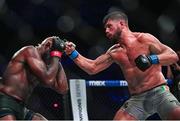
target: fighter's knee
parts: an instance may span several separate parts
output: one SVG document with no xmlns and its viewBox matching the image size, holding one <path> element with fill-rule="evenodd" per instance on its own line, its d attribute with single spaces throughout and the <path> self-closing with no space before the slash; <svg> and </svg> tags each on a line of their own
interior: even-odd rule
<svg viewBox="0 0 180 121">
<path fill-rule="evenodd" d="M 35 113 L 33 116 L 32 120 L 41 120 L 48 121 L 45 117 L 38 113 Z"/>
<path fill-rule="evenodd" d="M 113 120 L 115 121 L 120 120 L 136 120 L 136 118 L 129 114 L 125 111 L 120 109 L 119 111 L 118 109 L 118 111 L 115 115 Z"/>
<path fill-rule="evenodd" d="M 4 120 L 15 121 L 16 119 L 17 118 L 13 115 L 7 115 L 2 117 L 1 116 L 0 121 L 4 121 L 2 120 L 6 121 Z"/>
</svg>

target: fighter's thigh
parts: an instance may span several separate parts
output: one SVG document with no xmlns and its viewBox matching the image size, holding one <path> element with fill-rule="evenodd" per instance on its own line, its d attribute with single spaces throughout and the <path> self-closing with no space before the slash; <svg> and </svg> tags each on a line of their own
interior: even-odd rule
<svg viewBox="0 0 180 121">
<path fill-rule="evenodd" d="M 38 113 L 35 113 L 32 118 L 32 120 L 42 120 L 47 121 L 47 119 L 45 117 Z"/>
<path fill-rule="evenodd" d="M 169 92 L 168 92 L 164 94 L 166 95 L 162 98 L 163 100 L 159 106 L 157 110 L 159 114 L 162 119 L 172 119 L 177 118 L 180 119 L 179 116 L 180 118 L 180 115 L 177 114 L 180 114 L 180 104 L 176 98 Z"/>
<path fill-rule="evenodd" d="M 129 114 L 125 111 L 123 109 L 119 109 L 115 115 L 114 119 L 112 120 L 136 120 L 136 118 Z"/>
<path fill-rule="evenodd" d="M 13 121 L 17 120 L 15 119 L 17 118 L 13 115 L 7 115 L 2 117 L 0 119 L 2 121 L 6 120 Z"/>
<path fill-rule="evenodd" d="M 180 120 L 180 107 L 178 107 L 174 109 L 169 112 L 167 119 L 170 120 Z"/>
</svg>

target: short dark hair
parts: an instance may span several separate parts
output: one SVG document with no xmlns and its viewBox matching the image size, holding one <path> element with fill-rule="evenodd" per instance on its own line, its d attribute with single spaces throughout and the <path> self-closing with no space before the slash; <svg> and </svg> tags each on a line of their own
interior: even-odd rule
<svg viewBox="0 0 180 121">
<path fill-rule="evenodd" d="M 128 23 L 128 18 L 126 14 L 124 12 L 120 11 L 115 11 L 108 13 L 103 19 L 103 23 L 104 25 L 107 21 L 107 20 L 111 19 L 112 20 L 116 20 L 120 19 L 121 20 L 125 20 L 126 23 Z"/>
</svg>

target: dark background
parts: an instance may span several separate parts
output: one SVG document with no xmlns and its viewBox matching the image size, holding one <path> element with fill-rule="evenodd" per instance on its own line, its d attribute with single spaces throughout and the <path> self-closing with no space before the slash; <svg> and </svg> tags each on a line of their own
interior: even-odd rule
<svg viewBox="0 0 180 121">
<path fill-rule="evenodd" d="M 107 12 L 116 9 L 121 9 L 129 16 L 129 26 L 132 31 L 147 32 L 152 34 L 158 38 L 163 43 L 169 46 L 175 51 L 180 49 L 180 39 L 179 41 L 180 33 L 180 0 L 0 0 L 0 42 L 1 40 L 0 49 L 0 74 L 2 74 L 9 60 L 15 52 L 23 46 L 31 44 L 36 45 L 49 36 L 60 36 L 60 38 L 65 38 L 75 43 L 79 52 L 86 57 L 94 59 L 99 55 L 103 53 L 112 45 L 105 36 L 102 21 Z M 40 86 L 35 89 L 34 97 L 30 99 L 31 104 L 35 105 L 34 101 L 39 106 L 32 106 L 34 110 L 42 112 L 48 109 L 52 112 L 44 113 L 49 119 L 64 117 L 57 114 L 63 113 L 63 108 L 58 107 L 57 109 L 52 108 L 51 104 L 57 103 L 57 99 L 62 100 L 62 96 L 51 90 Z M 62 63 L 66 72 L 68 79 L 76 78 L 91 79 L 124 79 L 120 69 L 115 63 L 109 68 L 104 71 L 92 76 L 90 76 L 79 68 L 65 55 L 62 57 Z M 46 101 L 47 95 L 53 99 L 49 101 Z M 107 91 L 107 89 L 103 89 L 96 92 L 102 93 L 103 91 Z M 60 103 L 64 103 L 61 100 Z"/>
</svg>

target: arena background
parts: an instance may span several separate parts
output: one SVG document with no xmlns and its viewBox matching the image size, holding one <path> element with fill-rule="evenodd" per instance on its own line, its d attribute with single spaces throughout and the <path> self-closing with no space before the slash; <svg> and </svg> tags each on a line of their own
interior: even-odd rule
<svg viewBox="0 0 180 121">
<path fill-rule="evenodd" d="M 129 18 L 129 26 L 132 31 L 148 32 L 154 35 L 163 43 L 174 49 L 175 51 L 180 49 L 180 39 L 179 41 L 180 33 L 180 0 L 0 0 L 0 72 L 1 76 L 9 60 L 14 53 L 23 46 L 31 44 L 36 45 L 48 36 L 58 36 L 74 42 L 77 46 L 77 50 L 86 57 L 94 59 L 99 55 L 103 53 L 112 45 L 105 36 L 102 21 L 103 18 L 106 13 L 111 10 L 118 9 L 125 11 Z M 88 114 L 90 119 L 106 119 L 111 120 L 117 110 L 128 97 L 127 88 L 107 88 L 99 87 L 87 88 Z M 72 119 L 71 103 L 69 93 L 64 96 L 61 95 L 48 88 L 42 87 L 40 84 L 34 91 L 34 92 L 27 105 L 34 110 L 41 113 L 48 119 Z M 115 64 L 106 70 L 98 74 L 91 76 L 84 72 L 78 67 L 65 55 L 62 57 L 62 63 L 68 78 L 69 79 L 103 80 L 120 80 L 124 78 L 119 67 Z M 151 119 L 159 119 L 156 115 Z M 166 74 L 165 70 L 162 71 Z"/>
</svg>

